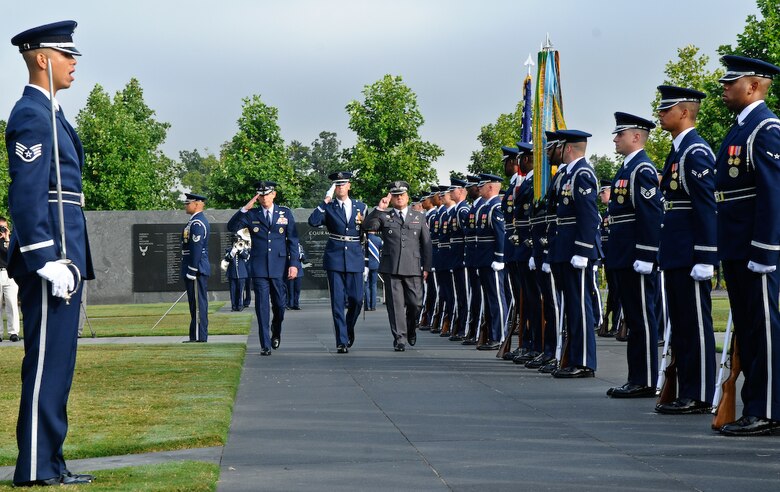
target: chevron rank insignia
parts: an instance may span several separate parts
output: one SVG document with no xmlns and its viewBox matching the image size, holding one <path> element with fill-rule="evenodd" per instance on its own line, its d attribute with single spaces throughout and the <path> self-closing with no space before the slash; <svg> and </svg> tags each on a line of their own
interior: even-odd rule
<svg viewBox="0 0 780 492">
<path fill-rule="evenodd" d="M 704 171 L 698 173 L 694 172 L 693 174 L 698 178 L 700 179 L 707 175 L 709 173 L 709 169 L 705 169 Z"/>
<path fill-rule="evenodd" d="M 590 194 L 592 190 L 592 188 L 583 189 L 582 187 L 579 187 L 579 192 L 584 195 Z"/>
<path fill-rule="evenodd" d="M 640 191 L 641 195 L 647 199 L 649 199 L 655 196 L 657 189 L 655 188 L 647 189 L 643 187 L 640 187 Z"/>
<path fill-rule="evenodd" d="M 192 237 L 192 241 L 196 243 L 199 242 L 202 236 L 200 235 L 193 235 Z"/>
<path fill-rule="evenodd" d="M 16 142 L 15 150 L 15 154 L 26 163 L 30 163 L 40 157 L 42 153 L 42 144 L 37 144 L 33 145 L 29 148 L 18 142 Z"/>
<path fill-rule="evenodd" d="M 780 159 L 780 153 L 773 153 L 769 151 L 766 151 L 767 155 L 776 160 Z"/>
</svg>

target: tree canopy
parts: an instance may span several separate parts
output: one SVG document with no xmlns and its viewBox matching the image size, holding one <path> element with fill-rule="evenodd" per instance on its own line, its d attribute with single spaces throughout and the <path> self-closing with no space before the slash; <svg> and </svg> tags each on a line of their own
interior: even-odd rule
<svg viewBox="0 0 780 492">
<path fill-rule="evenodd" d="M 425 121 L 418 107 L 416 94 L 404 84 L 400 76 L 385 75 L 382 79 L 363 88 L 364 101 L 353 100 L 345 107 L 349 116 L 349 126 L 357 135 L 356 145 L 344 152 L 348 167 L 357 172 L 357 177 L 352 187 L 354 194 L 373 204 L 387 193 L 388 182 L 395 180 L 406 180 L 410 186 L 410 194 L 415 194 L 437 179 L 432 164 L 443 154 L 443 150 L 435 144 L 422 140 L 418 131 Z"/>
<path fill-rule="evenodd" d="M 142 210 L 163 209 L 173 207 L 178 195 L 173 189 L 179 172 L 176 163 L 164 155 L 160 147 L 165 141 L 170 124 L 154 120 L 155 112 L 146 105 L 143 98 L 143 91 L 138 80 L 133 78 L 123 89 L 115 94 L 113 101 L 109 95 L 100 85 L 96 85 L 91 92 L 84 108 L 76 115 L 77 130 L 85 151 L 85 163 L 83 171 L 83 189 L 87 198 L 86 208 L 92 210 Z"/>
<path fill-rule="evenodd" d="M 471 174 L 488 173 L 503 176 L 504 172 L 502 161 L 502 146 L 514 146 L 520 138 L 522 124 L 523 104 L 522 98 L 516 106 L 514 112 L 499 115 L 495 123 L 489 124 L 482 127 L 477 139 L 481 145 L 480 149 L 472 152 L 468 169 Z"/>
</svg>

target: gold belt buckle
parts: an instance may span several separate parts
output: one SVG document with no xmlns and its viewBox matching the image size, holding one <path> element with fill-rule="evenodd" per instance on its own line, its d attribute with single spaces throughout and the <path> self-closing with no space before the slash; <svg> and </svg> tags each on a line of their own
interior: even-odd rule
<svg viewBox="0 0 780 492">
<path fill-rule="evenodd" d="M 724 192 L 720 191 L 716 191 L 715 193 L 715 197 L 716 203 L 719 202 L 721 202 L 725 200 Z"/>
</svg>

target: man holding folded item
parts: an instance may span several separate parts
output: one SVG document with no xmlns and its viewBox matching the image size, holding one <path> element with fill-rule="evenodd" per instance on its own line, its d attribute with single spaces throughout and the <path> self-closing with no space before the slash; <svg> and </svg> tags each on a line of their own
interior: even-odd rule
<svg viewBox="0 0 780 492">
<path fill-rule="evenodd" d="M 76 360 L 77 336 L 81 295 L 80 280 L 94 278 L 84 215 L 81 173 L 84 162 L 82 145 L 74 129 L 67 121 L 55 96 L 59 90 L 69 88 L 73 81 L 78 52 L 72 39 L 76 21 L 63 21 L 34 28 L 18 34 L 10 41 L 21 51 L 29 73 L 29 83 L 11 112 L 6 130 L 6 140 L 9 159 L 9 209 L 16 229 L 9 246 L 8 271 L 18 284 L 25 331 L 24 343 L 25 355 L 22 364 L 22 388 L 17 429 L 18 456 L 13 481 L 16 486 L 75 484 L 91 483 L 93 476 L 73 474 L 67 469 L 62 452 L 68 428 L 67 405 Z"/>
</svg>

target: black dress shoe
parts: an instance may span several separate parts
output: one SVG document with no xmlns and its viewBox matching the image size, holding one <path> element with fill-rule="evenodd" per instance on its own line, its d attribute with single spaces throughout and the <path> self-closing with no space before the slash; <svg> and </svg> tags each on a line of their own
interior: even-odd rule
<svg viewBox="0 0 780 492">
<path fill-rule="evenodd" d="M 499 349 L 500 343 L 496 341 L 488 340 L 487 342 L 481 345 L 477 346 L 477 350 L 490 351 Z"/>
<path fill-rule="evenodd" d="M 25 482 L 13 483 L 14 487 L 22 487 L 45 486 L 59 486 L 63 483 L 61 477 L 55 477 L 53 478 Z M 87 481 L 83 483 L 88 483 Z"/>
<path fill-rule="evenodd" d="M 271 344 L 273 349 L 278 349 L 280 345 L 280 337 L 274 337 L 272 338 L 272 342 Z"/>
<path fill-rule="evenodd" d="M 735 422 L 729 423 L 720 428 L 720 433 L 729 436 L 748 436 L 771 435 L 773 430 L 780 429 L 780 422 L 761 417 L 747 416 L 743 416 Z"/>
<path fill-rule="evenodd" d="M 621 387 L 613 388 L 610 396 L 613 398 L 641 398 L 656 397 L 655 388 L 647 386 L 630 383 L 627 383 Z"/>
<path fill-rule="evenodd" d="M 399 343 L 395 345 L 394 350 L 397 352 L 404 352 L 405 350 L 405 346 L 403 343 Z"/>
<path fill-rule="evenodd" d="M 463 339 L 463 337 L 458 335 L 452 335 L 447 339 L 450 341 L 462 341 Z"/>
<path fill-rule="evenodd" d="M 270 356 L 272 352 L 270 348 L 262 348 L 260 354 L 262 356 Z"/>
<path fill-rule="evenodd" d="M 66 472 L 62 475 L 61 480 L 62 485 L 73 485 L 91 483 L 95 480 L 95 476 L 90 474 L 76 474 L 66 470 Z"/>
<path fill-rule="evenodd" d="M 439 328 L 431 328 L 430 331 L 431 333 L 436 334 L 440 333 L 441 331 L 441 329 Z"/>
<path fill-rule="evenodd" d="M 685 414 L 696 414 L 709 413 L 711 410 L 711 406 L 707 403 L 688 398 L 678 398 L 669 403 L 656 405 L 655 411 L 662 414 L 670 414 L 674 415 Z"/>
<path fill-rule="evenodd" d="M 421 325 L 416 327 L 416 329 L 420 331 L 428 331 L 430 330 L 430 326 Z"/>
<path fill-rule="evenodd" d="M 416 333 L 412 333 L 407 335 L 407 339 L 410 346 L 415 346 L 416 342 Z"/>
<path fill-rule="evenodd" d="M 538 369 L 538 372 L 547 374 L 551 374 L 555 372 L 558 368 L 557 366 L 559 362 L 555 359 L 551 359 L 549 362 L 542 366 Z"/>
<path fill-rule="evenodd" d="M 354 334 L 348 336 L 348 342 L 347 347 L 350 348 L 351 348 L 354 343 Z"/>
<path fill-rule="evenodd" d="M 477 343 L 476 339 L 472 338 L 467 338 L 462 341 L 462 345 L 470 346 L 472 345 L 476 345 Z"/>
<path fill-rule="evenodd" d="M 611 396 L 614 391 L 614 390 L 626 387 L 632 383 L 627 383 L 624 384 L 624 385 L 616 387 L 612 387 L 607 390 L 606 393 L 607 396 Z"/>
<path fill-rule="evenodd" d="M 341 354 L 345 354 L 348 353 L 348 347 L 342 344 L 337 346 L 337 353 Z"/>
<path fill-rule="evenodd" d="M 525 363 L 525 367 L 531 369 L 538 369 L 542 367 L 552 361 L 555 357 L 548 355 L 542 354 L 533 359 Z"/>
<path fill-rule="evenodd" d="M 558 378 L 585 378 L 594 377 L 595 375 L 594 371 L 590 368 L 578 366 L 570 366 L 565 368 L 558 370 L 552 373 L 553 377 Z"/>
<path fill-rule="evenodd" d="M 528 362 L 533 360 L 540 355 L 538 352 L 532 351 L 526 351 L 525 353 L 518 356 L 513 359 L 514 364 L 520 364 L 524 365 Z"/>
</svg>

